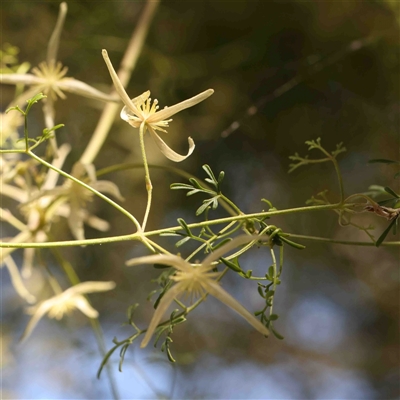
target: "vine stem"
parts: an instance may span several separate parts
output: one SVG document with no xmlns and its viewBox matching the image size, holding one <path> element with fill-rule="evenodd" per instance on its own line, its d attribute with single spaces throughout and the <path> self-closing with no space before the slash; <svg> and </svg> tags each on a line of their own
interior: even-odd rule
<svg viewBox="0 0 400 400">
<path fill-rule="evenodd" d="M 148 164 L 146 154 L 144 140 L 144 135 L 146 131 L 146 123 L 147 122 L 143 121 L 140 126 L 139 134 L 140 140 L 140 145 L 145 173 L 145 179 L 147 194 L 147 201 L 145 213 L 143 221 L 141 228 L 142 231 L 145 231 L 145 229 L 150 211 L 151 207 L 152 199 L 152 193 L 153 187 L 151 182 Z"/>
<path fill-rule="evenodd" d="M 277 274 L 277 263 L 274 251 L 273 252 L 273 248 L 271 245 L 270 250 L 272 261 L 273 264 L 272 264 L 274 272 L 273 289 L 275 295 L 276 290 Z M 271 299 L 270 312 L 270 317 L 273 313 L 274 297 L 273 295 Z"/>
<path fill-rule="evenodd" d="M 115 236 L 103 238 L 79 240 L 48 242 L 39 243 L 33 242 L 28 243 L 6 242 L 0 242 L 0 248 L 41 248 L 66 247 L 101 244 L 134 240 L 140 240 L 146 244 L 145 238 L 166 233 L 179 231 L 183 228 L 179 225 L 174 227 L 144 232 L 140 231 L 132 234 Z M 346 207 L 346 203 L 342 206 L 338 204 L 313 206 L 282 210 L 277 210 L 223 218 L 196 223 L 188 224 L 189 229 L 200 228 L 209 225 L 214 225 L 228 223 L 236 221 L 240 221 L 252 218 L 260 218 L 299 212 L 329 210 Z M 289 237 L 315 241 L 328 242 L 347 245 L 370 246 L 376 246 L 371 242 L 348 241 L 308 236 L 293 234 L 284 232 Z M 400 241 L 393 241 L 391 242 L 383 242 L 380 246 L 400 246 Z M 90 187 L 88 188 L 93 191 Z"/>
</svg>

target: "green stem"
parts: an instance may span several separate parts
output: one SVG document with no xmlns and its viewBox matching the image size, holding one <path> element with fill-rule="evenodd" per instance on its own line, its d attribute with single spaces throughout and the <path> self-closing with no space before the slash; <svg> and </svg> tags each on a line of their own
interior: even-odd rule
<svg viewBox="0 0 400 400">
<path fill-rule="evenodd" d="M 347 245 L 364 246 L 374 247 L 377 245 L 373 242 L 367 242 L 353 241 L 339 240 L 327 238 L 310 236 L 296 234 L 286 233 L 284 234 L 288 237 L 290 237 L 304 240 L 317 241 L 319 242 L 330 243 Z M 384 242 L 380 245 L 382 246 L 400 246 L 400 241 L 393 241 L 391 242 Z"/>
<path fill-rule="evenodd" d="M 274 299 L 276 290 L 277 274 L 277 264 L 275 255 L 273 249 L 273 248 L 271 245 L 270 252 L 271 252 L 272 264 L 274 272 L 273 288 L 274 294 L 271 298 L 270 313 L 270 317 L 273 313 L 273 311 Z"/>
<path fill-rule="evenodd" d="M 168 232 L 175 232 L 183 229 L 180 225 L 178 226 L 145 232 L 138 232 L 133 234 L 102 238 L 81 240 L 65 241 L 37 243 L 33 242 L 20 243 L 14 242 L 0 242 L 0 248 L 40 248 L 65 247 L 100 244 L 124 241 L 136 240 L 143 241 L 144 238 L 162 234 Z M 348 205 L 331 204 L 317 206 L 301 207 L 293 209 L 277 210 L 231 217 L 227 217 L 213 220 L 190 224 L 187 225 L 191 229 L 197 228 L 209 225 L 214 225 L 235 222 L 245 220 L 251 218 L 262 218 L 271 216 L 289 214 L 298 212 L 330 210 L 350 206 Z M 374 246 L 374 244 L 369 242 L 343 241 L 331 239 L 291 234 L 287 233 L 287 237 L 326 242 L 364 246 Z M 383 242 L 380 246 L 400 246 L 400 242 Z"/>
<path fill-rule="evenodd" d="M 340 204 L 343 204 L 345 199 L 344 192 L 344 186 L 341 172 L 336 158 L 324 149 L 323 147 L 319 146 L 318 148 L 331 160 L 334 165 L 339 184 L 340 192 Z"/>
<path fill-rule="evenodd" d="M 220 194 L 221 199 L 222 199 L 231 207 L 235 210 L 238 215 L 243 215 L 242 211 L 237 207 L 235 203 L 234 203 L 228 198 L 224 195 Z"/>
</svg>

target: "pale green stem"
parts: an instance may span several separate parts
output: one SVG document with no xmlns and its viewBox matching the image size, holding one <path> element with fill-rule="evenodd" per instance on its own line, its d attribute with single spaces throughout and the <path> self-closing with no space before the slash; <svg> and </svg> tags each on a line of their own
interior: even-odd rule
<svg viewBox="0 0 400 400">
<path fill-rule="evenodd" d="M 63 247 L 79 246 L 101 244 L 125 241 L 136 240 L 143 241 L 144 238 L 162 234 L 162 233 L 175 232 L 183 229 L 180 225 L 175 227 L 167 228 L 145 232 L 138 232 L 133 234 L 102 238 L 81 240 L 65 241 L 37 243 L 33 242 L 28 243 L 6 242 L 0 242 L 0 248 L 40 248 Z M 208 225 L 215 225 L 239 221 L 251 218 L 262 218 L 277 215 L 288 214 L 298 212 L 312 211 L 329 210 L 339 208 L 339 205 L 324 205 L 320 206 L 301 207 L 293 209 L 279 210 L 223 218 L 191 224 L 187 224 L 190 229 L 202 227 Z M 366 246 L 375 246 L 375 243 L 367 242 L 345 241 L 286 233 L 284 234 L 290 237 L 316 241 L 338 243 L 338 244 Z M 394 241 L 392 242 L 383 242 L 380 246 L 400 246 L 400 241 Z M 343 205 L 344 208 L 349 205 Z"/>
<path fill-rule="evenodd" d="M 138 231 L 141 232 L 141 228 L 139 223 L 134 216 L 122 207 L 106 196 L 78 179 L 67 173 L 55 167 L 51 164 L 43 160 L 30 151 L 28 149 L 28 155 L 47 167 L 57 172 L 61 175 L 71 180 L 85 188 L 93 193 L 108 203 L 130 219 L 135 225 Z"/>
<path fill-rule="evenodd" d="M 321 147 L 317 147 L 333 162 L 337 176 L 339 184 L 340 192 L 340 204 L 343 204 L 344 202 L 345 197 L 344 192 L 344 186 L 341 172 L 336 158 L 333 156 L 323 148 Z"/>
<path fill-rule="evenodd" d="M 145 173 L 145 179 L 147 194 L 147 201 L 145 213 L 143 221 L 141 228 L 144 233 L 145 229 L 150 211 L 151 207 L 152 197 L 152 192 L 153 188 L 150 177 L 146 154 L 144 140 L 144 136 L 146 129 L 145 121 L 143 121 L 140 126 L 139 134 L 140 140 L 140 145 Z"/>
<path fill-rule="evenodd" d="M 273 309 L 274 299 L 276 289 L 277 275 L 277 264 L 276 259 L 273 248 L 271 247 L 270 249 L 272 261 L 273 271 L 274 269 L 274 275 L 273 288 L 274 294 L 271 298 L 270 313 L 270 317 L 273 313 Z"/>
<path fill-rule="evenodd" d="M 121 66 L 117 74 L 123 86 L 126 87 L 129 82 L 130 78 L 142 49 L 151 21 L 159 3 L 159 0 L 147 0 L 143 13 L 132 35 L 124 56 L 121 62 Z M 80 161 L 84 164 L 92 164 L 103 145 L 114 120 L 121 108 L 120 104 L 108 103 L 105 107 L 90 141 L 81 157 Z M 117 95 L 114 90 L 111 95 Z"/>
</svg>

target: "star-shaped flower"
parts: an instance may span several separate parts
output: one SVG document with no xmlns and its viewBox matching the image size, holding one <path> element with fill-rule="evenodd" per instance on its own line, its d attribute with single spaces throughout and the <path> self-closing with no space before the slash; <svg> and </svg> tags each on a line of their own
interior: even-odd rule
<svg viewBox="0 0 400 400">
<path fill-rule="evenodd" d="M 107 66 L 117 92 L 125 105 L 120 114 L 121 118 L 135 128 L 147 129 L 158 147 L 167 158 L 175 162 L 180 162 L 186 159 L 193 152 L 195 145 L 191 137 L 188 138 L 189 146 L 188 153 L 184 156 L 173 151 L 161 138 L 155 131 L 166 132 L 165 128 L 169 127 L 170 117 L 179 112 L 185 109 L 193 106 L 203 101 L 213 94 L 215 90 L 209 89 L 191 98 L 170 107 L 166 107 L 159 111 L 158 101 L 156 99 L 152 102 L 150 96 L 150 90 L 135 98 L 130 99 L 119 79 L 108 56 L 107 50 L 103 50 L 102 54 Z"/>
<path fill-rule="evenodd" d="M 171 303 L 185 293 L 197 296 L 202 296 L 206 294 L 212 295 L 242 316 L 251 325 L 257 330 L 265 336 L 269 336 L 269 330 L 236 300 L 222 288 L 216 279 L 222 273 L 212 271 L 214 267 L 213 262 L 217 260 L 226 253 L 232 250 L 242 244 L 248 243 L 253 240 L 259 240 L 261 237 L 242 235 L 221 247 L 206 257 L 201 265 L 193 265 L 180 257 L 175 255 L 154 255 L 141 257 L 132 259 L 126 262 L 126 265 L 131 266 L 141 264 L 162 264 L 174 267 L 177 271 L 170 279 L 176 282 L 163 296 L 155 312 L 140 347 L 146 347 L 154 332 Z"/>
<path fill-rule="evenodd" d="M 5 84 L 26 85 L 33 86 L 34 90 L 28 90 L 28 99 L 35 93 L 43 92 L 47 97 L 46 102 L 53 101 L 59 97 L 65 99 L 64 91 L 99 100 L 106 101 L 118 101 L 114 98 L 96 89 L 81 81 L 65 76 L 67 72 L 68 68 L 63 66 L 57 59 L 57 55 L 60 37 L 67 11 L 67 4 L 64 2 L 60 4 L 60 10 L 57 22 L 48 44 L 46 61 L 41 62 L 38 67 L 32 68 L 32 74 L 26 73 L 10 73 L 0 74 L 0 83 Z"/>
<path fill-rule="evenodd" d="M 88 281 L 73 286 L 61 293 L 42 302 L 36 306 L 28 308 L 28 313 L 33 315 L 27 325 L 21 338 L 21 340 L 25 340 L 30 335 L 41 318 L 46 314 L 48 314 L 49 318 L 54 318 L 59 320 L 67 313 L 76 308 L 78 309 L 89 318 L 98 318 L 98 311 L 92 307 L 84 296 L 84 294 L 96 292 L 102 292 L 111 290 L 115 288 L 115 283 L 111 281 L 109 282 L 102 282 Z"/>
</svg>

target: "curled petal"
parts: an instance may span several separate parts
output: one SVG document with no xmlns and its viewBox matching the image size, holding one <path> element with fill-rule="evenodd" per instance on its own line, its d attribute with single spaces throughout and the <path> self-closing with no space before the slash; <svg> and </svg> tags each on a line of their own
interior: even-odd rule
<svg viewBox="0 0 400 400">
<path fill-rule="evenodd" d="M 149 124 L 165 120 L 177 113 L 185 109 L 193 106 L 203 101 L 209 97 L 214 93 L 214 89 L 209 89 L 191 98 L 170 107 L 167 107 L 161 110 L 150 116 L 147 120 Z"/>
<path fill-rule="evenodd" d="M 159 264 L 168 265 L 177 269 L 181 271 L 187 271 L 191 269 L 191 265 L 180 257 L 175 255 L 149 255 L 151 256 L 146 256 L 134 258 L 125 262 L 127 266 L 133 266 L 143 264 L 155 264 L 155 263 Z"/>
<path fill-rule="evenodd" d="M 146 347 L 152 336 L 154 332 L 171 303 L 175 300 L 173 299 L 177 297 L 185 290 L 183 284 L 178 283 L 166 292 L 162 298 L 155 312 L 140 346 L 142 348 Z"/>
<path fill-rule="evenodd" d="M 92 187 L 96 190 L 103 193 L 107 193 L 111 195 L 117 199 L 124 202 L 124 198 L 121 194 L 117 185 L 111 181 L 101 180 L 102 181 L 97 181 L 91 184 Z"/>
<path fill-rule="evenodd" d="M 190 137 L 188 137 L 189 147 L 188 153 L 184 156 L 177 153 L 172 150 L 160 137 L 154 130 L 151 126 L 147 125 L 147 127 L 153 139 L 160 150 L 166 157 L 172 161 L 176 162 L 180 162 L 184 160 L 190 156 L 193 153 L 195 146 L 193 139 Z"/>
<path fill-rule="evenodd" d="M 206 280 L 203 284 L 204 289 L 210 294 L 238 313 L 240 315 L 251 325 L 257 330 L 264 335 L 267 336 L 269 335 L 269 330 L 253 315 L 247 310 L 235 299 L 229 294 L 217 283 L 210 280 Z"/>
<path fill-rule="evenodd" d="M 68 92 L 97 100 L 100 100 L 108 102 L 119 102 L 119 98 L 114 97 L 108 94 L 104 93 L 85 83 L 81 81 L 71 78 L 64 78 L 56 83 L 56 85 L 60 90 Z"/>
</svg>

